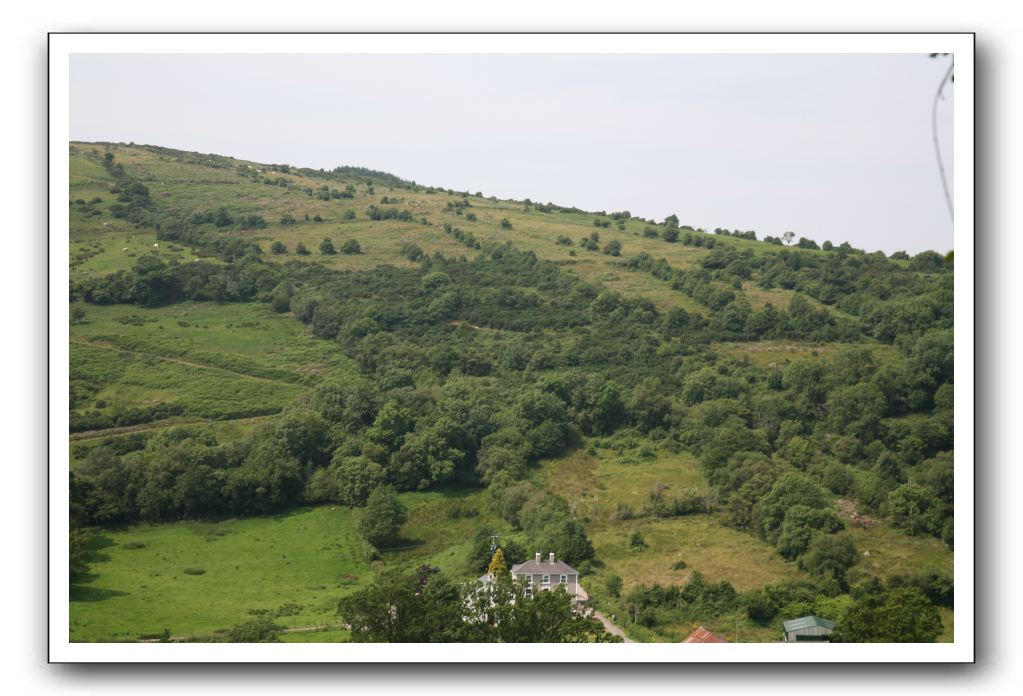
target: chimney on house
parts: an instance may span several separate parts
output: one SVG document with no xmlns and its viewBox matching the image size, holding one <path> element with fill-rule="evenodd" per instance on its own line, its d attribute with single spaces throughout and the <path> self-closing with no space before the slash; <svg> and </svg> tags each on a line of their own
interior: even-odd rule
<svg viewBox="0 0 1023 696">
<path fill-rule="evenodd" d="M 549 563 L 553 565 L 555 562 L 555 556 L 554 552 L 550 552 L 549 555 Z"/>
<path fill-rule="evenodd" d="M 536 563 L 540 563 L 541 561 L 541 554 L 540 552 L 536 552 L 535 557 L 535 561 Z"/>
</svg>

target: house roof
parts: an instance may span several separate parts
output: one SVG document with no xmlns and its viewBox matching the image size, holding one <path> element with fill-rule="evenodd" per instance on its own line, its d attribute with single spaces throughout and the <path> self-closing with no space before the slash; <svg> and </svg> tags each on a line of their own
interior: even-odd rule
<svg viewBox="0 0 1023 696">
<path fill-rule="evenodd" d="M 545 574 L 554 575 L 567 574 L 577 575 L 578 571 L 562 561 L 556 559 L 553 563 L 549 562 L 549 558 L 542 558 L 540 562 L 532 559 L 521 564 L 511 566 L 511 572 L 513 575 L 522 574 Z"/>
<path fill-rule="evenodd" d="M 701 625 L 680 642 L 685 643 L 724 643 L 728 641 L 707 630 Z"/>
<path fill-rule="evenodd" d="M 783 622 L 784 630 L 787 633 L 813 628 L 824 628 L 830 630 L 834 629 L 834 622 L 823 618 L 811 615 Z"/>
</svg>

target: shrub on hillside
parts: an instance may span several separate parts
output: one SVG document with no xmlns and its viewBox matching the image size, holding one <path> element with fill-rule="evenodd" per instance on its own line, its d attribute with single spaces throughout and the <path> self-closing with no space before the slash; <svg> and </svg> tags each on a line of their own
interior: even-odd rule
<svg viewBox="0 0 1023 696">
<path fill-rule="evenodd" d="M 229 642 L 240 643 L 260 643 L 277 642 L 279 633 L 283 628 L 275 623 L 268 615 L 263 615 L 240 623 L 228 629 L 226 637 Z"/>
</svg>

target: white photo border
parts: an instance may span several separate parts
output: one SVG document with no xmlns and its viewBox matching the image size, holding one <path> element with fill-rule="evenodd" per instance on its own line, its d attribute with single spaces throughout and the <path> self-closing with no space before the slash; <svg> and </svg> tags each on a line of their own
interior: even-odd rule
<svg viewBox="0 0 1023 696">
<path fill-rule="evenodd" d="M 974 222 L 974 35 L 970 33 L 437 33 L 53 33 L 49 35 L 49 471 L 49 587 L 48 642 L 50 662 L 144 663 L 283 663 L 302 662 L 495 663 L 502 662 L 657 663 L 974 663 L 975 560 L 974 555 Z M 957 262 L 955 276 L 955 510 L 957 533 L 954 566 L 956 620 L 954 642 L 939 644 L 685 644 L 458 644 L 368 644 L 360 643 L 250 644 L 73 643 L 69 641 L 68 564 L 68 465 L 69 307 L 67 302 L 69 213 L 66 203 L 69 176 L 68 149 L 70 126 L 70 58 L 75 53 L 286 54 L 534 54 L 782 53 L 791 54 L 952 53 L 956 64 L 954 108 L 955 211 L 954 249 Z"/>
</svg>

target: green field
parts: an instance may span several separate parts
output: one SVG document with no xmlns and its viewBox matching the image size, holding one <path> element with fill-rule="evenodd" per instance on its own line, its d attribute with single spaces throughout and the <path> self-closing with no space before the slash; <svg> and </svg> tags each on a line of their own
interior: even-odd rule
<svg viewBox="0 0 1023 696">
<path fill-rule="evenodd" d="M 276 619 L 280 625 L 291 627 L 337 624 L 336 600 L 372 581 L 373 573 L 354 527 L 356 512 L 338 507 L 327 506 L 297 510 L 272 517 L 214 522 L 186 522 L 136 527 L 102 534 L 88 582 L 72 585 L 70 635 L 74 641 L 133 640 L 169 629 L 174 637 L 204 637 L 253 617 L 249 610 L 276 610 L 285 605 L 297 605 L 296 613 Z M 203 575 L 186 575 L 185 568 L 201 568 Z"/>
<path fill-rule="evenodd" d="M 870 528 L 851 527 L 850 531 L 857 547 L 863 555 L 857 567 L 861 571 L 884 577 L 894 574 L 910 572 L 926 569 L 935 569 L 953 575 L 953 555 L 938 539 L 908 536 L 885 525 L 878 525 Z"/>
<path fill-rule="evenodd" d="M 71 639 L 77 641 L 132 640 L 169 629 L 176 638 L 199 638 L 217 633 L 252 616 L 250 610 L 276 610 L 285 605 L 298 605 L 275 621 L 286 628 L 337 625 L 336 600 L 371 582 L 374 574 L 386 568 L 413 568 L 426 563 L 456 576 L 465 574 L 469 544 L 478 525 L 489 524 L 501 529 L 506 525 L 488 515 L 481 492 L 457 490 L 446 492 L 411 493 L 401 496 L 409 514 L 398 545 L 382 551 L 380 561 L 369 558 L 355 527 L 361 512 L 338 506 L 302 507 L 280 515 L 209 522 L 180 522 L 105 531 L 97 542 L 90 576 L 71 587 Z M 287 642 L 343 642 L 348 632 L 336 631 L 281 634 Z M 479 514 L 452 518 L 451 512 L 456 506 L 463 515 L 473 509 Z M 186 575 L 184 568 L 202 568 L 203 575 Z"/>
</svg>

